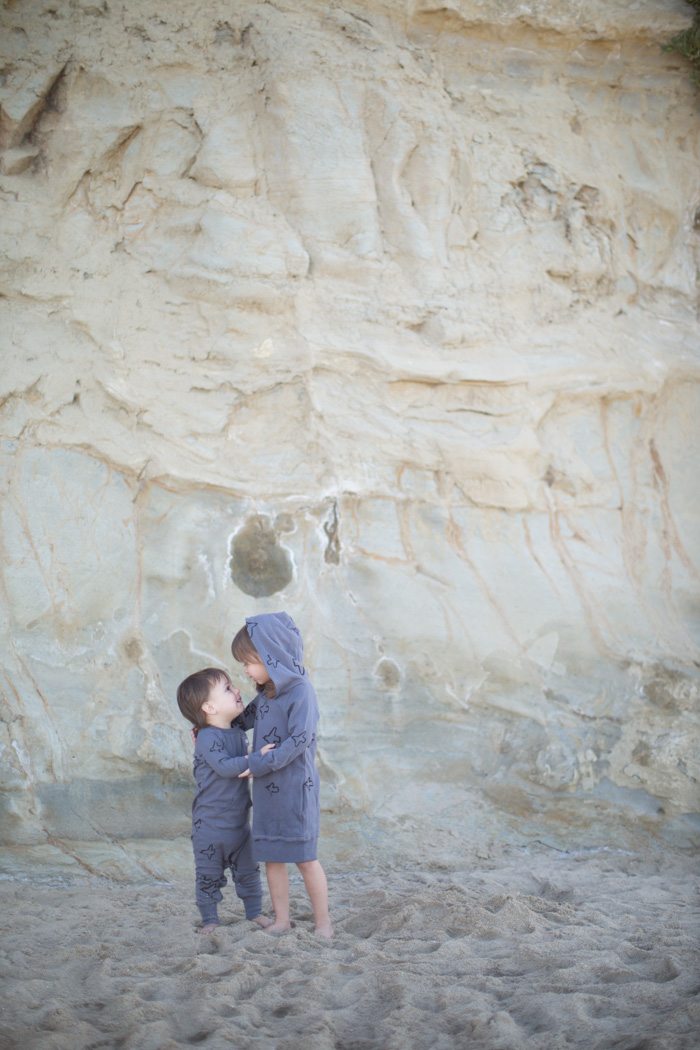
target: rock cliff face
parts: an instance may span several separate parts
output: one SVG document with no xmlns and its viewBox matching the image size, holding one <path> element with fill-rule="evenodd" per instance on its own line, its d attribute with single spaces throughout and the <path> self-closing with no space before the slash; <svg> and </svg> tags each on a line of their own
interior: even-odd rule
<svg viewBox="0 0 700 1050">
<path fill-rule="evenodd" d="M 0 113 L 2 416 L 3 758 L 7 839 L 20 844 L 168 836 L 186 829 L 191 747 L 173 698 L 178 680 L 199 666 L 231 663 L 227 646 L 246 614 L 285 608 L 301 626 L 322 709 L 322 770 L 326 808 L 399 822 L 421 818 L 477 831 L 493 811 L 517 828 L 570 841 L 607 840 L 624 826 L 688 841 L 699 807 L 698 565 L 700 553 L 698 287 L 700 186 L 698 97 L 682 60 L 659 46 L 690 22 L 682 1 L 361 0 L 353 2 L 68 3 L 5 0 Z"/>
</svg>

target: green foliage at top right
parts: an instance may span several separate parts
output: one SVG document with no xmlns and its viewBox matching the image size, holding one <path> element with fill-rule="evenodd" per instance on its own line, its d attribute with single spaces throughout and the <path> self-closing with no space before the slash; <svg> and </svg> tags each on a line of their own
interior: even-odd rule
<svg viewBox="0 0 700 1050">
<path fill-rule="evenodd" d="M 663 51 L 677 51 L 685 56 L 690 62 L 693 68 L 693 79 L 700 88 L 700 0 L 688 0 L 686 1 L 696 9 L 692 25 L 686 30 L 671 39 L 668 44 L 664 46 Z"/>
</svg>

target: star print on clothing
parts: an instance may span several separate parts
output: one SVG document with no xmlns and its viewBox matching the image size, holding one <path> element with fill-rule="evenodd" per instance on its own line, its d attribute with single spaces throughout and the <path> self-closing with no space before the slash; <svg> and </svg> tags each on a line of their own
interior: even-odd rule
<svg viewBox="0 0 700 1050">
<path fill-rule="evenodd" d="M 306 743 L 306 732 L 304 731 L 296 735 L 292 734 L 292 738 L 296 747 L 298 747 L 302 744 Z"/>
<path fill-rule="evenodd" d="M 202 854 L 206 856 L 211 860 L 216 853 L 216 849 L 214 848 L 213 844 L 209 844 L 207 848 L 199 851 L 201 855 Z"/>
<path fill-rule="evenodd" d="M 270 707 L 269 703 L 266 701 L 257 709 L 256 716 L 256 720 L 262 720 L 269 711 Z"/>
<path fill-rule="evenodd" d="M 218 901 L 222 899 L 221 895 L 218 891 L 218 886 L 226 884 L 219 879 L 204 875 L 199 875 L 197 878 L 197 884 L 200 891 L 203 895 Z"/>
<path fill-rule="evenodd" d="M 271 655 L 268 655 L 267 660 L 267 665 L 274 669 L 278 667 L 279 661 L 278 659 L 274 659 Z"/>
<path fill-rule="evenodd" d="M 266 786 L 266 790 L 268 790 L 272 796 L 274 794 L 279 793 L 279 787 L 273 782 Z"/>
<path fill-rule="evenodd" d="M 301 676 L 305 675 L 305 668 L 299 663 L 295 660 L 293 660 L 293 663 L 297 671 Z"/>
<path fill-rule="evenodd" d="M 225 750 L 223 742 L 217 738 L 212 745 L 210 749 L 210 753 L 217 752 L 222 752 Z"/>
<path fill-rule="evenodd" d="M 198 831 L 202 823 L 201 817 L 193 822 L 193 830 Z"/>
<path fill-rule="evenodd" d="M 255 629 L 258 625 L 258 622 L 254 621 L 247 621 L 247 627 L 249 636 L 251 640 Z"/>
<path fill-rule="evenodd" d="M 314 784 L 313 780 L 310 776 L 303 784 L 304 788 L 311 789 L 313 788 Z"/>
<path fill-rule="evenodd" d="M 281 743 L 281 737 L 278 735 L 276 726 L 274 726 L 267 735 L 265 735 L 263 739 L 265 740 L 266 744 L 273 744 L 277 745 Z"/>
</svg>

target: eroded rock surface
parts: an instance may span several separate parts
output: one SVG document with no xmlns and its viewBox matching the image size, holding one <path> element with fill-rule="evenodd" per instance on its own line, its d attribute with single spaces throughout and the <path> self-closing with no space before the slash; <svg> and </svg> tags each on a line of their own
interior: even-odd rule
<svg viewBox="0 0 700 1050">
<path fill-rule="evenodd" d="M 229 640 L 250 612 L 286 608 L 300 623 L 322 708 L 322 766 L 326 806 L 395 821 L 420 818 L 475 828 L 488 806 L 569 840 L 604 840 L 627 821 L 632 834 L 667 833 L 687 843 L 698 806 L 699 363 L 698 98 L 682 59 L 659 46 L 690 22 L 683 2 L 602 3 L 398 0 L 338 4 L 136 2 L 47 6 L 28 0 L 4 5 L 0 128 L 2 527 L 3 772 L 9 840 L 20 844 L 163 835 L 186 829 L 190 744 L 173 699 L 177 681 L 200 665 L 229 662 Z"/>
</svg>

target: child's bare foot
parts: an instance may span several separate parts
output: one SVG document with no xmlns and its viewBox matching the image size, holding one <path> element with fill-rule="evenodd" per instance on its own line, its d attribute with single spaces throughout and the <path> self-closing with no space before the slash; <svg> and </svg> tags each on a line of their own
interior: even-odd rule
<svg viewBox="0 0 700 1050">
<path fill-rule="evenodd" d="M 334 930 L 330 920 L 329 921 L 321 923 L 315 926 L 315 932 L 318 936 L 329 939 L 334 936 Z"/>
<path fill-rule="evenodd" d="M 291 930 L 291 922 L 282 922 L 275 921 L 265 928 L 267 934 L 281 935 Z"/>
<path fill-rule="evenodd" d="M 261 914 L 250 921 L 255 923 L 261 927 L 261 928 L 265 929 L 273 925 L 274 920 L 265 916 Z"/>
<path fill-rule="evenodd" d="M 209 934 L 213 932 L 218 928 L 218 924 L 210 923 L 203 926 L 198 929 L 198 934 Z"/>
</svg>

